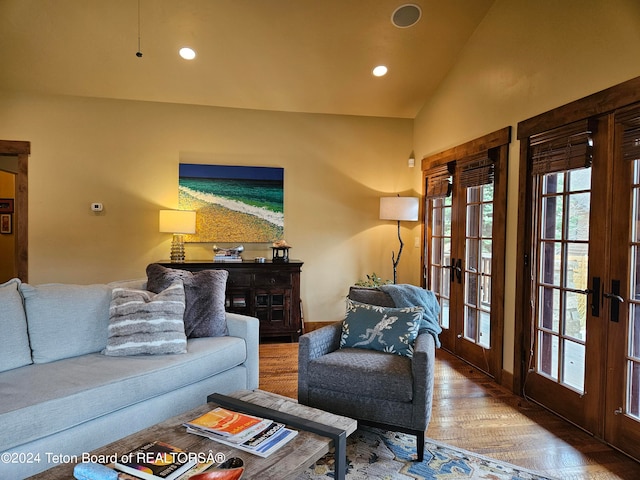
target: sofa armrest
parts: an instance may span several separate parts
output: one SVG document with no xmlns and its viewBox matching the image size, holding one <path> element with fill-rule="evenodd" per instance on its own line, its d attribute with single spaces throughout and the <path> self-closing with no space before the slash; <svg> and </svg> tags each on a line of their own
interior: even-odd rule
<svg viewBox="0 0 640 480">
<path fill-rule="evenodd" d="M 336 322 L 303 335 L 299 338 L 298 355 L 298 401 L 302 404 L 308 404 L 308 365 L 310 361 L 338 349 L 339 347 L 342 324 L 341 322 Z"/>
<path fill-rule="evenodd" d="M 435 367 L 435 339 L 431 333 L 421 333 L 416 339 L 414 343 L 414 349 L 412 361 L 412 371 L 414 379 L 413 424 L 422 428 L 426 429 L 429 423 L 431 415 L 434 383 Z"/>
<path fill-rule="evenodd" d="M 226 312 L 226 318 L 230 337 L 231 336 L 239 337 L 244 339 L 246 343 L 246 357 L 245 364 L 247 368 L 247 390 L 257 389 L 259 384 L 259 320 L 256 318 L 234 313 Z"/>
</svg>

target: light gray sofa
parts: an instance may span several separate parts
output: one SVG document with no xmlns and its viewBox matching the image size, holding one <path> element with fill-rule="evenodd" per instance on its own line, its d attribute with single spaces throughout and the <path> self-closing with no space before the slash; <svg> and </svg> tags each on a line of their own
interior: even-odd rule
<svg viewBox="0 0 640 480">
<path fill-rule="evenodd" d="M 258 361 L 259 321 L 255 318 L 226 313 L 229 336 L 187 339 L 187 353 L 167 355 L 108 356 L 101 353 L 107 344 L 111 292 L 115 285 L 52 285 L 30 286 L 15 279 L 0 286 L 0 478 L 18 480 L 54 466 L 63 459 L 61 455 L 76 456 L 205 403 L 207 395 L 214 392 L 225 393 L 241 389 L 258 388 Z M 129 288 L 145 288 L 144 280 L 124 283 Z"/>
</svg>

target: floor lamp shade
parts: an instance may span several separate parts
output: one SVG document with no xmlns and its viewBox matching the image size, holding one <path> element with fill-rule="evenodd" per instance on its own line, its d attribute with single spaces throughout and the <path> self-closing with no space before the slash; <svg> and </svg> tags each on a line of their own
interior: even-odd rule
<svg viewBox="0 0 640 480">
<path fill-rule="evenodd" d="M 159 215 L 159 231 L 165 233 L 173 233 L 173 238 L 171 246 L 170 259 L 172 263 L 184 263 L 185 259 L 185 254 L 183 234 L 194 234 L 196 231 L 196 211 L 160 210 Z"/>
<path fill-rule="evenodd" d="M 397 268 L 403 248 L 404 244 L 401 238 L 400 231 L 400 221 L 417 221 L 419 212 L 419 199 L 416 197 L 402 197 L 398 196 L 394 197 L 380 197 L 380 220 L 392 220 L 397 221 L 397 227 L 399 244 L 399 248 L 397 256 L 392 251 L 393 279 L 393 283 L 397 284 Z"/>
<path fill-rule="evenodd" d="M 416 197 L 398 197 L 384 197 L 380 198 L 380 219 L 385 220 L 408 221 L 418 221 L 419 203 L 419 199 Z"/>
</svg>

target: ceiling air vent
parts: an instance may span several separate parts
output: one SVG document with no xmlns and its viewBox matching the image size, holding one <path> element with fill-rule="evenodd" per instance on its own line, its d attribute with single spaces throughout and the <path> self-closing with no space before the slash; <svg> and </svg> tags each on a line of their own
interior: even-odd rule
<svg viewBox="0 0 640 480">
<path fill-rule="evenodd" d="M 407 28 L 412 26 L 420 20 L 422 12 L 420 7 L 415 4 L 404 4 L 395 9 L 391 17 L 392 24 L 399 28 Z"/>
</svg>

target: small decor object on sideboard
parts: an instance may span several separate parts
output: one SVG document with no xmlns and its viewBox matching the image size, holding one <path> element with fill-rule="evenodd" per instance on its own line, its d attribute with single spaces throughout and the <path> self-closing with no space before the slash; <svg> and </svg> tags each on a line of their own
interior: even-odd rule
<svg viewBox="0 0 640 480">
<path fill-rule="evenodd" d="M 242 262 L 242 258 L 241 254 L 244 250 L 244 246 L 240 245 L 236 247 L 228 249 L 222 249 L 215 245 L 213 246 L 214 258 L 214 262 Z"/>
<path fill-rule="evenodd" d="M 289 262 L 289 250 L 291 246 L 287 244 L 286 240 L 280 240 L 273 243 L 272 248 L 272 262 Z"/>
</svg>

